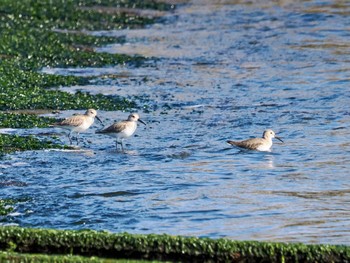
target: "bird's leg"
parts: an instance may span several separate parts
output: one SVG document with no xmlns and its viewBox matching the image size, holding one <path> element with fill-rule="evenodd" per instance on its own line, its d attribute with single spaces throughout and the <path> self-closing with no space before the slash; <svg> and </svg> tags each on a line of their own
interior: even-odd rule
<svg viewBox="0 0 350 263">
<path fill-rule="evenodd" d="M 72 145 L 71 133 L 73 132 L 69 132 L 68 136 L 69 142 L 70 140 L 70 145 Z"/>
<path fill-rule="evenodd" d="M 123 154 L 125 152 L 124 149 L 123 144 L 123 140 L 121 140 L 120 144 L 121 142 L 121 147 Z"/>
<path fill-rule="evenodd" d="M 118 140 L 116 140 L 116 150 L 118 153 Z"/>
<path fill-rule="evenodd" d="M 79 133 L 77 133 L 76 140 L 76 145 L 80 144 L 79 143 Z"/>
</svg>

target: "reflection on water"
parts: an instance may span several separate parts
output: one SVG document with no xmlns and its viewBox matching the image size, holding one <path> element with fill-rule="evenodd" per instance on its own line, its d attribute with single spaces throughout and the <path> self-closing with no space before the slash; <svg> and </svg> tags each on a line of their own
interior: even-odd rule
<svg viewBox="0 0 350 263">
<path fill-rule="evenodd" d="M 28 198 L 15 208 L 18 214 L 2 218 L 3 224 L 17 224 L 25 226 L 77 229 L 86 228 L 116 232 L 125 231 L 136 233 L 162 233 L 229 238 L 243 240 L 291 241 L 313 243 L 349 244 L 350 214 L 347 208 L 350 201 L 350 185 L 348 174 L 350 167 L 350 119 L 348 86 L 350 81 L 349 12 L 349 1 L 238 1 L 192 1 L 167 16 L 164 24 L 157 24 L 146 29 L 99 32 L 93 34 L 126 36 L 126 44 L 110 45 L 97 50 L 101 52 L 140 54 L 161 59 L 148 62 L 140 68 L 118 66 L 101 69 L 43 69 L 48 74 L 91 75 L 96 77 L 89 86 L 69 87 L 67 89 L 147 98 L 147 111 L 139 113 L 149 126 L 139 126 L 135 136 L 126 141 L 126 154 L 116 153 L 114 139 L 94 134 L 97 124 L 81 137 L 86 138 L 82 151 L 46 151 L 17 153 L 1 159 L 0 184 L 3 197 Z M 245 151 L 226 145 L 226 139 L 241 139 L 260 136 L 266 128 L 271 128 L 283 138 L 284 144 L 275 142 L 270 153 Z M 129 113 L 100 111 L 99 115 L 105 123 L 124 119 Z M 9 133 L 38 131 L 24 131 L 8 130 Z"/>
</svg>

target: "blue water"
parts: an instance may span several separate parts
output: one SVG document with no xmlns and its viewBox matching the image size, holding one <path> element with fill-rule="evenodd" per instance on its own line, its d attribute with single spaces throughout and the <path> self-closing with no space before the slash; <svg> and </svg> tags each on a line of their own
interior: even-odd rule
<svg viewBox="0 0 350 263">
<path fill-rule="evenodd" d="M 139 110 L 142 119 L 148 123 L 147 127 L 140 125 L 134 137 L 128 140 L 126 154 L 116 153 L 113 138 L 93 134 L 101 126 L 97 123 L 82 136 L 85 140 L 81 150 L 68 152 L 58 151 L 42 151 L 15 153 L 2 158 L 0 166 L 1 198 L 24 198 L 11 215 L 0 218 L 1 224 L 64 229 L 89 229 L 136 233 L 163 233 L 217 238 L 222 237 L 239 240 L 252 240 L 344 244 L 350 245 L 350 178 L 350 88 L 350 4 L 345 1 L 286 1 L 244 4 L 239 1 L 193 1 L 168 14 L 162 22 L 145 29 L 101 32 L 91 32 L 102 35 L 126 35 L 127 43 L 106 46 L 96 51 L 101 52 L 139 54 L 150 57 L 149 62 L 139 68 L 124 66 L 113 66 L 103 69 L 42 69 L 46 73 L 67 74 L 90 74 L 96 77 L 88 86 L 63 88 L 69 91 L 81 90 L 93 93 L 116 94 L 124 96 L 139 96 L 146 110 Z M 224 141 L 260 137 L 265 128 L 272 128 L 286 143 L 275 142 L 271 152 L 247 152 L 229 146 Z M 127 117 L 128 112 L 98 112 L 106 125 Z M 11 133 L 38 134 L 42 129 L 7 131 Z M 67 138 L 57 129 L 44 129 L 59 134 L 62 143 L 68 143 Z M 69 116 L 73 111 L 62 112 L 59 117 Z"/>
</svg>

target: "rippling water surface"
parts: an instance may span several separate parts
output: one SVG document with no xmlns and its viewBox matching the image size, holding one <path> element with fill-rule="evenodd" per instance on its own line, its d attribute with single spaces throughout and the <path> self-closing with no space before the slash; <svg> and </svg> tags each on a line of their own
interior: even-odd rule
<svg viewBox="0 0 350 263">
<path fill-rule="evenodd" d="M 42 151 L 11 154 L 1 160 L 0 183 L 2 197 L 24 199 L 10 216 L 1 218 L 1 224 L 16 224 L 22 226 L 74 229 L 88 228 L 116 232 L 181 234 L 216 238 L 223 237 L 240 240 L 294 241 L 312 243 L 350 244 L 350 181 L 349 177 L 350 165 L 350 5 L 348 1 L 258 1 L 247 4 L 243 1 L 194 1 L 165 16 L 164 23 L 153 25 L 148 29 L 100 32 L 93 33 L 113 36 L 126 35 L 127 44 L 102 47 L 99 52 L 138 54 L 159 59 L 151 60 L 140 68 L 116 67 L 101 69 L 43 69 L 48 73 L 97 75 L 90 86 L 65 88 L 69 90 L 84 90 L 94 93 L 136 95 L 147 99 L 149 110 L 139 113 L 148 126 L 140 125 L 134 137 L 128 141 L 126 154 L 117 154 L 112 139 L 93 132 L 100 127 L 98 123 L 84 135 L 85 143 L 80 151 Z M 267 153 L 241 151 L 226 144 L 226 140 L 260 137 L 265 128 L 271 128 L 284 139 L 285 144 L 275 141 L 272 151 Z M 100 115 L 106 125 L 127 117 L 128 113 L 101 111 Z M 10 131 L 22 133 L 43 132 L 36 130 Z M 99 78 L 99 74 L 114 76 L 110 78 Z M 61 117 L 73 114 L 65 111 Z M 68 143 L 67 139 L 62 135 L 62 141 Z"/>
</svg>

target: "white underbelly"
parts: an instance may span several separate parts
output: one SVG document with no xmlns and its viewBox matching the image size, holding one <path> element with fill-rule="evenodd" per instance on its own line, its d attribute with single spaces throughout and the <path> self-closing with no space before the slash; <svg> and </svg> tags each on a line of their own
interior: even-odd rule
<svg viewBox="0 0 350 263">
<path fill-rule="evenodd" d="M 257 148 L 258 151 L 270 151 L 272 144 L 263 144 L 259 146 Z"/>
</svg>

